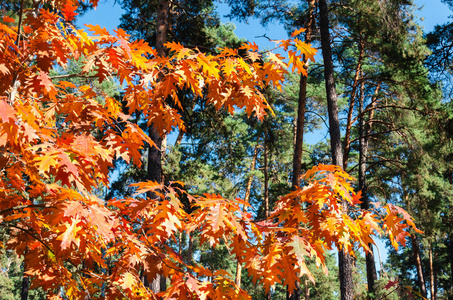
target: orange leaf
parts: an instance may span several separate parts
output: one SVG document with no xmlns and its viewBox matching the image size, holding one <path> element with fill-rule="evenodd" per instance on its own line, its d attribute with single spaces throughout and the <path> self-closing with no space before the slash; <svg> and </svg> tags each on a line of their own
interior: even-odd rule
<svg viewBox="0 0 453 300">
<path fill-rule="evenodd" d="M 48 92 L 54 89 L 54 86 L 50 78 L 46 72 L 40 71 L 39 70 L 39 74 L 37 77 L 40 81 L 40 85 L 43 85 Z"/>
<path fill-rule="evenodd" d="M 298 29 L 297 29 L 291 33 L 291 37 L 294 37 L 298 35 L 303 32 L 305 32 L 306 29 L 302 28 Z"/>
<path fill-rule="evenodd" d="M 1 118 L 3 122 L 8 123 L 10 119 L 14 122 L 16 122 L 15 112 L 11 105 L 9 105 L 6 101 L 2 100 L 0 100 L 0 118 Z"/>
<path fill-rule="evenodd" d="M 3 22 L 6 23 L 11 23 L 15 22 L 15 19 L 10 17 L 10 16 L 5 15 L 4 17 L 3 15 Z"/>
<path fill-rule="evenodd" d="M 108 30 L 107 31 L 105 27 L 102 27 L 99 25 L 84 24 L 88 29 L 96 35 L 103 36 L 109 36 L 110 34 Z"/>
<path fill-rule="evenodd" d="M 77 8 L 77 6 L 73 5 L 74 4 L 70 1 L 65 1 L 67 2 L 63 5 L 62 12 L 62 13 L 66 21 L 70 21 L 74 20 L 78 13 L 75 12 Z"/>
<path fill-rule="evenodd" d="M 81 228 L 76 225 L 81 221 L 79 219 L 75 218 L 74 220 L 73 218 L 71 225 L 67 228 L 65 232 L 58 237 L 57 239 L 62 241 L 61 243 L 61 247 L 63 250 L 69 247 L 70 247 L 73 242 L 78 246 L 80 245 L 80 238 L 77 237 L 77 233 L 79 232 Z"/>
</svg>

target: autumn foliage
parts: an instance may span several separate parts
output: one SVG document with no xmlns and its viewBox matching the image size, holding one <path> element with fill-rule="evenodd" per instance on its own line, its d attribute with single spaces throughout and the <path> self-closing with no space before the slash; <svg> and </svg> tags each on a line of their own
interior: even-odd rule
<svg viewBox="0 0 453 300">
<path fill-rule="evenodd" d="M 167 290 L 158 295 L 166 299 L 249 299 L 247 293 L 235 285 L 232 275 L 223 270 L 212 270 L 184 260 L 177 247 L 179 234 L 198 235 L 201 241 L 214 247 L 224 240 L 233 255 L 242 263 L 255 282 L 262 282 L 267 290 L 276 283 L 286 284 L 291 292 L 302 274 L 313 279 L 304 262 L 309 258 L 314 259 L 319 267 L 324 267 L 324 253 L 334 247 L 347 249 L 351 254 L 359 246 L 367 250 L 374 234 L 388 234 L 394 246 L 404 245 L 407 227 L 415 228 L 410 216 L 402 209 L 392 205 L 382 206 L 376 205 L 374 210 L 363 211 L 356 207 L 361 198 L 351 187 L 352 178 L 335 166 L 319 166 L 305 173 L 306 185 L 279 200 L 269 219 L 258 222 L 240 208 L 249 205 L 240 199 L 225 199 L 218 195 L 189 196 L 179 182 L 165 186 L 152 182 L 136 182 L 137 193 L 133 198 L 106 200 L 97 198 L 95 191 L 99 186 L 109 186 L 109 171 L 116 158 L 141 166 L 140 149 L 153 142 L 129 117 L 138 110 L 162 134 L 177 128 L 184 131 L 184 125 L 178 113 L 181 104 L 177 92 L 184 89 L 200 96 L 217 109 L 226 109 L 233 114 L 238 108 L 261 119 L 271 110 L 262 92 L 269 84 L 279 88 L 288 69 L 304 72 L 302 57 L 313 58 L 315 50 L 297 38 L 281 41 L 279 45 L 288 51 L 289 64 L 277 54 L 269 53 L 263 58 L 254 44 L 245 44 L 242 48 L 247 54 L 241 57 L 235 49 L 224 49 L 217 55 L 208 55 L 175 43 L 168 43 L 169 57 L 159 57 L 152 48 L 142 41 L 130 41 L 128 35 L 119 28 L 113 34 L 98 26 L 87 25 L 88 31 L 76 29 L 69 23 L 75 16 L 76 2 L 53 1 L 44 9 L 24 11 L 21 24 L 6 16 L 0 24 L 0 169 L 0 225 L 8 229 L 12 237 L 5 246 L 24 256 L 27 275 L 32 278 L 32 286 L 42 286 L 52 297 L 59 298 L 62 290 L 69 299 L 104 298 L 157 299 L 156 295 L 144 285 L 144 277 L 150 282 L 160 273 L 170 281 Z M 117 78 L 124 88 L 123 99 L 127 104 L 128 115 L 124 113 L 120 102 L 87 85 L 75 85 L 61 77 L 56 82 L 48 73 L 56 67 L 65 68 L 71 60 L 83 61 L 82 72 L 67 77 L 94 77 L 100 82 Z M 189 200 L 193 208 L 191 214 L 182 208 L 181 197 Z M 344 212 L 340 203 L 345 198 L 352 210 Z M 154 192 L 160 199 L 147 198 L 147 192 Z"/>
</svg>

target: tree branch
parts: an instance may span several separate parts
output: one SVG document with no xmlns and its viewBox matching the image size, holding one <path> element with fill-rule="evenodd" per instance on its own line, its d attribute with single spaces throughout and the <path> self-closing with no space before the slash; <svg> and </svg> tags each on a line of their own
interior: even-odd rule
<svg viewBox="0 0 453 300">
<path fill-rule="evenodd" d="M 88 78 L 97 78 L 97 76 L 95 75 L 88 75 L 80 73 L 76 73 L 74 74 L 66 74 L 60 75 L 50 76 L 49 75 L 50 79 L 54 79 L 71 78 L 75 77 Z"/>
<path fill-rule="evenodd" d="M 17 31 L 16 46 L 19 47 L 20 40 L 21 34 L 21 29 L 23 17 L 23 12 L 24 0 L 21 0 L 20 2 L 19 15 L 19 19 Z"/>
<path fill-rule="evenodd" d="M 45 208 L 56 208 L 52 206 L 48 206 L 43 204 L 37 204 L 35 205 L 23 205 L 12 207 L 2 210 L 0 210 L 0 215 L 2 215 L 14 210 L 20 210 L 26 208 L 38 208 L 36 207 Z"/>
</svg>

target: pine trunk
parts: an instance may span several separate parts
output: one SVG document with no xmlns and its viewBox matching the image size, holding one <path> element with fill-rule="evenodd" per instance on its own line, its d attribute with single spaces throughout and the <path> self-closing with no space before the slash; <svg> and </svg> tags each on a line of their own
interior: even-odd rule
<svg viewBox="0 0 453 300">
<path fill-rule="evenodd" d="M 449 250 L 450 268 L 450 293 L 453 297 L 453 231 L 452 229 L 453 227 L 450 227 L 449 244 Z"/>
<path fill-rule="evenodd" d="M 156 30 L 157 28 L 156 37 L 156 43 L 155 45 L 158 56 L 166 56 L 166 49 L 164 45 L 167 41 L 167 35 L 169 27 L 169 21 L 168 23 L 169 15 L 168 17 L 169 12 L 170 2 L 169 0 L 159 0 L 158 7 L 157 17 L 156 22 Z"/>
<path fill-rule="evenodd" d="M 265 214 L 266 219 L 269 215 L 270 204 L 269 201 L 269 185 L 268 166 L 268 152 L 267 137 L 264 144 L 264 194 Z"/>
<path fill-rule="evenodd" d="M 268 146 L 267 133 L 265 133 L 264 150 L 264 193 L 265 213 L 265 217 L 268 218 L 270 214 L 269 192 L 269 184 L 268 163 Z M 270 290 L 266 295 L 266 300 L 270 300 L 272 299 Z"/>
<path fill-rule="evenodd" d="M 355 72 L 354 81 L 352 87 L 350 99 L 349 103 L 349 107 L 347 121 L 345 137 L 344 142 L 343 168 L 346 171 L 347 162 L 349 158 L 350 146 L 350 138 L 353 122 L 352 118 L 355 104 L 357 88 L 359 83 L 360 73 L 362 70 L 363 46 L 359 43 L 359 55 Z"/>
<path fill-rule="evenodd" d="M 430 286 L 431 300 L 435 300 L 437 299 L 435 289 L 435 279 L 433 264 L 433 256 L 432 243 L 430 240 L 429 245 L 429 262 L 430 280 Z"/>
<path fill-rule="evenodd" d="M 294 190 L 295 187 L 300 185 L 301 167 L 302 156 L 303 148 L 303 142 L 305 119 L 306 102 L 307 80 L 307 76 L 301 74 L 300 81 L 298 103 L 298 111 L 296 125 L 295 140 L 293 162 L 293 168 L 292 187 Z M 314 21 L 314 10 L 315 0 L 308 0 L 309 3 L 308 20 L 306 24 L 306 29 L 305 42 L 310 44 Z M 308 61 L 306 59 L 305 68 L 308 69 Z"/>
<path fill-rule="evenodd" d="M 360 87 L 359 106 L 359 174 L 359 189 L 362 193 L 361 206 L 362 209 L 367 210 L 369 209 L 369 202 L 367 190 L 366 173 L 366 167 L 367 149 L 368 151 L 367 143 L 365 137 L 365 122 L 363 114 L 364 100 L 365 91 L 364 86 L 364 82 L 363 80 Z M 374 256 L 373 251 L 373 245 L 370 243 L 368 246 L 371 252 L 366 254 L 366 263 L 367 279 L 368 291 L 371 296 L 369 298 L 375 298 L 375 284 L 377 280 L 377 275 Z M 364 48 L 360 47 L 361 51 Z"/>
<path fill-rule="evenodd" d="M 305 120 L 306 101 L 307 81 L 307 77 L 301 74 L 300 81 L 298 103 L 298 111 L 296 123 L 294 152 L 293 159 L 293 165 L 292 188 L 293 190 L 300 185 L 301 166 L 303 147 L 303 140 Z M 306 29 L 305 42 L 310 44 L 314 22 L 314 16 L 315 0 L 307 0 L 309 6 L 308 17 L 306 24 Z M 290 297 L 288 291 L 286 299 L 296 300 L 300 300 L 301 296 L 300 286 L 299 282 L 296 282 L 296 288 Z M 308 69 L 308 59 L 305 64 L 305 68 Z"/>
<path fill-rule="evenodd" d="M 452 298 L 453 296 L 453 219 L 451 216 L 449 220 L 450 227 L 450 231 L 448 236 L 449 242 L 449 251 L 450 271 L 450 277 L 449 279 L 450 283 L 450 287 L 449 291 Z M 447 176 L 451 187 L 453 187 L 453 173 L 451 169 L 450 169 Z"/>
<path fill-rule="evenodd" d="M 148 166 L 147 171 L 148 175 L 148 179 L 160 183 L 162 183 L 162 143 L 162 138 L 152 124 L 149 128 L 149 135 L 157 147 L 150 147 L 148 154 Z M 170 2 L 167 0 L 159 0 L 156 23 L 157 23 L 156 42 L 155 46 L 158 56 L 165 56 L 166 54 L 165 46 L 168 29 L 168 15 Z M 166 290 L 166 278 L 159 274 L 151 284 L 152 291 L 156 294 L 157 293 Z"/>
<path fill-rule="evenodd" d="M 427 298 L 427 294 L 425 282 L 423 272 L 421 260 L 420 250 L 417 239 L 416 239 L 415 235 L 411 234 L 411 238 L 413 250 L 415 258 L 416 267 L 417 271 L 419 288 L 421 293 L 423 297 Z"/>
<path fill-rule="evenodd" d="M 21 298 L 21 300 L 27 300 L 28 298 L 29 287 L 30 285 L 29 277 L 24 274 L 22 282 L 21 293 L 20 292 Z"/>
<path fill-rule="evenodd" d="M 246 189 L 245 193 L 244 202 L 248 203 L 250 198 L 251 189 L 253 178 L 253 174 L 251 173 L 250 174 L 247 181 Z M 236 275 L 235 282 L 238 288 L 242 287 L 241 286 L 242 265 L 241 264 L 238 260 L 236 270 Z M 255 146 L 254 150 L 253 159 L 250 168 L 250 172 L 252 172 L 255 170 L 256 163 L 258 151 L 258 146 Z M 246 208 L 244 207 L 243 211 L 246 211 Z"/>
<path fill-rule="evenodd" d="M 30 284 L 30 280 L 28 276 L 24 273 L 27 271 L 27 266 L 24 259 L 23 266 L 23 270 L 24 270 L 22 282 L 20 296 L 21 296 L 21 300 L 26 300 L 28 299 L 28 295 Z M 26 251 L 28 251 L 28 247 L 27 246 Z"/>
<path fill-rule="evenodd" d="M 321 44 L 324 63 L 324 71 L 328 110 L 330 139 L 333 164 L 343 167 L 343 160 L 339 121 L 336 88 L 334 76 L 334 71 L 330 39 L 328 12 L 326 0 L 319 0 L 320 31 L 321 35 Z M 341 300 L 353 300 L 352 261 L 351 256 L 343 249 L 339 249 L 339 268 L 340 288 Z M 348 211 L 348 206 L 346 200 L 342 203 L 344 211 Z"/>
<path fill-rule="evenodd" d="M 296 282 L 296 288 L 291 295 L 290 295 L 288 290 L 287 293 L 286 299 L 293 300 L 300 300 L 301 298 L 301 294 L 300 283 L 298 282 Z"/>
</svg>

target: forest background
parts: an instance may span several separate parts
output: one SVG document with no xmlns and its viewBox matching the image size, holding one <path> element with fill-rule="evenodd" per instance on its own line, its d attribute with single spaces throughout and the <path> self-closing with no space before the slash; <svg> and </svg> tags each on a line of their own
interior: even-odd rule
<svg viewBox="0 0 453 300">
<path fill-rule="evenodd" d="M 230 12 L 230 8 L 224 3 L 218 3 L 216 9 L 220 17 L 221 23 L 230 23 L 234 24 L 234 28 L 233 32 L 240 38 L 249 41 L 253 41 L 258 45 L 260 49 L 271 49 L 275 47 L 275 43 L 270 41 L 268 38 L 276 40 L 287 36 L 288 34 L 283 25 L 276 21 L 264 26 L 259 19 L 253 17 L 241 22 L 227 17 Z M 88 11 L 76 19 L 76 23 L 79 27 L 83 27 L 83 24 L 98 24 L 109 30 L 116 28 L 120 25 L 120 19 L 124 12 L 119 3 L 112 1 L 104 1 L 99 2 L 98 10 L 103 12 L 101 13 L 95 10 Z M 420 0 L 414 1 L 415 9 L 414 13 L 419 17 L 418 23 L 422 27 L 424 32 L 431 32 L 435 26 L 447 23 L 450 13 L 448 5 L 439 0 L 430 1 Z M 319 131 L 309 132 L 305 135 L 304 143 L 313 145 L 327 137 L 327 132 L 324 125 Z M 386 262 L 387 256 L 387 252 L 384 241 L 377 240 L 378 245 L 381 249 L 382 253 L 382 260 Z M 168 136 L 168 140 L 169 144 L 173 144 L 177 136 L 176 132 Z M 320 58 L 320 53 L 317 54 L 316 59 Z"/>
<path fill-rule="evenodd" d="M 451 247 L 451 217 L 448 211 L 451 206 L 451 198 L 448 192 L 451 186 L 450 155 L 449 67 L 448 36 L 448 25 L 439 29 L 446 35 L 438 37 L 435 32 L 428 37 L 428 45 L 434 52 L 431 60 L 426 58 L 429 52 L 413 17 L 409 2 L 387 1 L 389 13 L 398 13 L 388 16 L 389 41 L 374 41 L 380 48 L 358 48 L 356 53 L 348 42 L 348 34 L 342 33 L 342 24 L 346 24 L 346 32 L 355 32 L 360 39 L 362 32 L 350 22 L 355 15 L 343 21 L 341 4 L 337 15 L 331 19 L 339 28 L 334 30 L 340 40 L 333 46 L 338 82 L 338 91 L 345 160 L 343 167 L 353 175 L 365 163 L 360 161 L 364 154 L 362 137 L 380 137 L 366 141 L 369 145 L 368 167 L 357 187 L 363 190 L 364 177 L 368 182 L 369 197 L 375 201 L 395 203 L 402 206 L 412 214 L 426 235 L 411 232 L 405 250 L 391 251 L 389 257 L 383 257 L 389 264 L 380 266 L 379 280 L 370 289 L 368 264 L 358 256 L 351 265 L 354 278 L 353 295 L 346 296 L 339 281 L 336 264 L 333 254 L 326 255 L 330 275 L 326 277 L 318 272 L 314 263 L 308 264 L 316 279 L 316 286 L 305 278 L 292 296 L 284 291 L 284 287 L 277 285 L 268 292 L 244 273 L 241 278 L 240 264 L 235 264 L 227 244 L 210 249 L 195 241 L 180 241 L 183 252 L 199 253 L 195 259 L 204 266 L 223 269 L 236 276 L 235 281 L 255 299 L 301 297 L 301 291 L 305 299 L 368 298 L 390 298 L 425 297 L 444 299 L 451 297 L 453 270 Z M 235 117 L 205 108 L 202 116 L 193 116 L 186 138 L 176 134 L 174 143 L 164 143 L 163 172 L 168 180 L 182 179 L 194 193 L 220 193 L 226 198 L 240 197 L 251 203 L 254 217 L 259 220 L 268 216 L 279 197 L 289 191 L 293 145 L 298 78 L 289 76 L 289 82 L 282 92 L 268 91 L 268 101 L 272 103 L 276 116 L 261 123 L 240 115 Z M 318 143 L 307 144 L 301 163 L 303 171 L 320 163 L 331 163 L 328 136 L 326 129 L 328 109 L 323 101 L 326 97 L 322 84 L 322 66 L 314 64 L 310 71 L 308 92 L 310 100 L 308 104 L 306 132 L 319 136 Z M 19 291 L 24 289 L 23 262 L 6 251 L 3 257 L 2 295 L 5 299 L 23 297 Z M 127 184 L 147 177 L 143 170 L 118 161 L 112 189 L 99 189 L 99 195 L 108 199 L 133 194 L 134 190 L 128 189 Z M 228 42 L 237 45 L 240 40 L 231 33 L 232 27 L 226 26 L 214 34 L 222 37 L 214 43 Z M 269 30 L 266 35 L 272 39 L 286 38 L 286 33 Z M 118 93 L 114 81 L 101 87 L 108 93 Z M 45 292 L 39 289 L 30 292 L 29 297 L 42 297 Z M 99 6 L 101 16 L 115 19 L 103 7 Z M 94 17 L 94 22 L 78 20 L 77 22 L 102 24 L 102 18 Z M 414 73 L 404 74 L 403 68 L 410 68 Z M 286 23 L 287 29 L 297 25 Z M 138 29 L 131 34 L 141 36 Z M 361 39 L 351 43 L 362 45 Z M 88 10 L 86 16 L 97 13 Z M 74 63 L 73 71 L 81 67 Z M 365 121 L 363 110 L 369 113 Z M 366 36 L 363 40 L 379 36 Z M 381 77 L 371 77 L 378 72 Z M 264 30 L 253 36 L 262 35 Z M 318 54 L 317 61 L 323 62 Z M 435 7 L 431 1 L 429 7 Z"/>
</svg>

